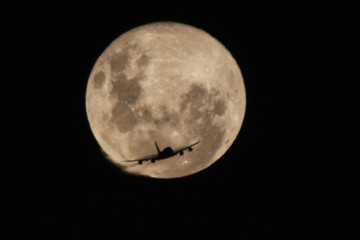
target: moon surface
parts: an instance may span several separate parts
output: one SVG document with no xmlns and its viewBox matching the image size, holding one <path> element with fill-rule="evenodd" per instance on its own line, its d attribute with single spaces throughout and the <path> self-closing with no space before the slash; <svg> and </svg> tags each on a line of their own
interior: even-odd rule
<svg viewBox="0 0 360 240">
<path fill-rule="evenodd" d="M 110 160 L 127 172 L 157 178 L 177 178 L 193 174 L 208 167 L 219 159 L 230 147 L 239 133 L 245 113 L 246 99 L 244 81 L 238 65 L 230 53 L 221 43 L 204 31 L 188 25 L 170 22 L 157 22 L 132 29 L 114 40 L 105 50 L 95 63 L 89 78 L 86 93 L 86 109 L 91 129 L 97 141 Z M 161 150 L 170 145 L 174 149 L 186 146 L 199 140 L 201 141 L 191 152 L 185 151 L 183 156 L 177 156 L 152 163 L 148 161 L 141 164 L 125 162 L 131 160 L 157 154 L 154 141 L 158 143 Z"/>
</svg>

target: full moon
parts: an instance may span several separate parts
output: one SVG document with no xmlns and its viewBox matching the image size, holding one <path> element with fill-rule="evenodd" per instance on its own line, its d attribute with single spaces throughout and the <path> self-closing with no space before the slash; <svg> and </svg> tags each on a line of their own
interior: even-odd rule
<svg viewBox="0 0 360 240">
<path fill-rule="evenodd" d="M 169 22 L 157 22 L 132 29 L 116 39 L 108 46 L 95 63 L 88 81 L 86 93 L 86 110 L 91 129 L 97 141 L 109 159 L 127 173 L 147 176 L 155 178 L 177 178 L 193 174 L 205 169 L 218 160 L 230 147 L 239 133 L 245 113 L 246 99 L 244 81 L 238 65 L 228 50 L 217 40 L 203 30 L 184 24 Z M 174 149 L 185 147 L 195 142 L 200 141 L 191 151 L 185 151 L 184 154 L 154 162 L 148 161 L 141 164 L 125 161 L 158 154 L 154 142 L 158 143 L 161 150 L 169 146 Z"/>
</svg>

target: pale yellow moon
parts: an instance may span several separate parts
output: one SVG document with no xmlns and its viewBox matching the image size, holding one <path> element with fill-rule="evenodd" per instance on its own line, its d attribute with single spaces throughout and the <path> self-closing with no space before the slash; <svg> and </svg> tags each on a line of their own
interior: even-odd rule
<svg viewBox="0 0 360 240">
<path fill-rule="evenodd" d="M 230 53 L 221 43 L 204 31 L 188 25 L 170 22 L 158 22 L 135 28 L 125 33 L 111 43 L 97 60 L 89 77 L 86 94 L 86 109 L 91 129 L 97 141 L 110 160 L 115 163 L 127 173 L 144 175 L 156 178 L 175 178 L 190 175 L 207 168 L 221 157 L 230 147 L 236 138 L 241 128 L 245 112 L 246 100 L 244 81 L 238 65 Z M 185 151 L 183 156 L 177 156 L 152 163 L 148 161 L 142 164 L 124 162 L 127 160 L 140 158 L 158 153 L 153 142 L 157 141 L 161 149 L 166 147 L 181 148 L 198 140 L 202 141 L 191 152 Z"/>
</svg>

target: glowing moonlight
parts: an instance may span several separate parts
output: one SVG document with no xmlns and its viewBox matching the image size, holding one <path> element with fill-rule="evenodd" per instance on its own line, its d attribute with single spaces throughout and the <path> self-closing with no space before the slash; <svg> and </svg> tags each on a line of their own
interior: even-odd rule
<svg viewBox="0 0 360 240">
<path fill-rule="evenodd" d="M 239 133 L 245 113 L 246 96 L 243 79 L 237 63 L 223 45 L 204 31 L 184 24 L 164 22 L 159 22 L 138 27 L 120 36 L 101 55 L 93 68 L 88 82 L 86 96 L 86 109 L 91 128 L 98 142 L 109 158 L 126 172 L 158 178 L 175 178 L 189 175 L 205 169 L 221 157 L 229 148 Z M 180 148 L 188 145 L 198 140 L 202 141 L 190 152 L 186 151 L 183 156 L 177 156 L 153 163 L 147 162 L 141 165 L 125 162 L 127 160 L 140 158 L 158 153 L 153 142 L 157 141 L 161 150 L 166 147 Z"/>
</svg>

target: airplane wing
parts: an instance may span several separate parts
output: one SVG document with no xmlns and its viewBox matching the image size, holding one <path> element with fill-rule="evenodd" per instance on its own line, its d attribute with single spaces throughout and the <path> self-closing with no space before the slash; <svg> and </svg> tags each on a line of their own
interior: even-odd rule
<svg viewBox="0 0 360 240">
<path fill-rule="evenodd" d="M 159 156 L 160 155 L 151 155 L 153 156 L 148 156 L 140 159 L 132 160 L 127 160 L 124 162 L 138 162 L 143 161 L 141 162 L 145 161 L 156 160 L 160 159 Z"/>
<path fill-rule="evenodd" d="M 179 149 L 175 149 L 174 151 L 174 155 L 178 154 L 176 153 L 182 152 L 189 149 L 190 150 L 192 150 L 192 147 L 199 143 L 201 141 L 197 141 L 197 142 L 185 147 Z"/>
</svg>

